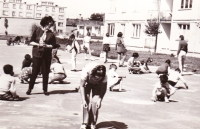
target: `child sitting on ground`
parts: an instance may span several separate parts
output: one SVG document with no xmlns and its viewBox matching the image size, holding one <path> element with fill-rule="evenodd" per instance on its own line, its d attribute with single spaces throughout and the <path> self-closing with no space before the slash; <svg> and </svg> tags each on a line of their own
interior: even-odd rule
<svg viewBox="0 0 200 129">
<path fill-rule="evenodd" d="M 25 80 L 28 84 L 29 82 L 29 80 L 31 76 L 32 72 L 32 67 L 24 67 L 19 75 L 19 79 L 21 80 L 21 83 L 24 83 Z"/>
<path fill-rule="evenodd" d="M 135 61 L 135 58 L 136 60 L 139 56 L 139 54 L 138 53 L 134 53 L 133 52 L 132 57 L 129 58 L 127 64 L 129 73 L 131 74 L 134 73 L 139 73 L 141 69 L 139 66 L 140 65 L 138 61 Z"/>
<path fill-rule="evenodd" d="M 26 67 L 30 67 L 32 63 L 32 59 L 30 55 L 28 54 L 27 53 L 24 57 L 24 59 L 22 63 L 22 69 Z"/>
<path fill-rule="evenodd" d="M 124 76 L 119 76 L 116 71 L 117 70 L 117 66 L 115 64 L 111 64 L 108 72 L 107 73 L 107 78 L 108 78 L 107 82 L 107 86 L 108 86 L 110 91 L 113 91 L 113 87 L 117 86 L 119 83 L 120 89 L 119 87 L 119 91 L 121 91 L 122 85 L 122 79 L 126 77 Z"/>
<path fill-rule="evenodd" d="M 13 70 L 13 66 L 8 64 L 6 66 L 5 64 L 3 68 L 4 72 L 5 73 L 0 76 L 0 100 L 9 100 L 7 101 L 19 100 L 19 96 L 16 93 L 15 78 L 13 77 L 14 73 Z"/>
<path fill-rule="evenodd" d="M 52 49 L 52 60 L 53 58 L 57 59 L 57 62 L 60 63 L 61 63 L 58 56 L 57 55 L 58 48 L 61 46 L 58 44 L 56 44 L 56 48 L 54 49 Z"/>
<path fill-rule="evenodd" d="M 140 65 L 141 71 L 141 73 L 151 73 L 151 72 L 148 67 L 148 63 L 152 62 L 154 60 L 152 58 L 148 58 L 145 62 L 145 60 L 141 60 L 140 62 L 141 66 Z"/>
<path fill-rule="evenodd" d="M 181 74 L 181 70 L 178 68 L 176 68 L 175 71 L 171 71 L 168 78 L 169 78 L 168 81 L 169 84 L 174 87 L 177 83 L 180 79 L 184 84 L 187 89 L 188 89 L 188 86 L 186 82 L 182 76 Z"/>
<path fill-rule="evenodd" d="M 67 77 L 64 67 L 63 68 L 62 64 L 56 62 L 58 61 L 54 58 L 52 60 L 51 68 L 50 66 L 51 73 L 49 75 L 49 84 L 53 83 L 55 81 L 60 81 L 58 82 L 63 83 L 63 80 Z"/>
<path fill-rule="evenodd" d="M 166 63 L 161 64 L 158 68 L 156 72 L 158 75 L 161 74 L 169 75 L 170 72 L 171 62 L 168 58 L 165 62 Z"/>
<path fill-rule="evenodd" d="M 168 76 L 166 75 L 160 75 L 160 82 L 156 83 L 156 84 L 152 92 L 152 95 L 151 100 L 155 102 L 158 101 L 165 101 L 167 104 L 169 101 L 170 96 L 172 96 L 176 91 L 176 89 L 169 85 L 168 81 L 167 83 L 168 79 Z"/>
</svg>

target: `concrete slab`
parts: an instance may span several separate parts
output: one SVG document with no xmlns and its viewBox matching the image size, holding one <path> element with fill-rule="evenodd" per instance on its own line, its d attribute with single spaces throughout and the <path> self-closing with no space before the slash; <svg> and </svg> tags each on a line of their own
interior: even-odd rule
<svg viewBox="0 0 200 129">
<path fill-rule="evenodd" d="M 107 91 L 100 110 L 97 128 L 102 129 L 145 129 L 143 128 L 152 129 L 189 129 L 200 128 L 199 121 L 200 123 L 200 101 L 199 96 L 200 92 L 199 83 L 199 75 L 185 75 L 184 77 L 188 82 L 189 90 L 183 89 L 178 90 L 170 99 L 171 103 L 158 102 L 154 103 L 150 99 L 153 86 L 158 80 L 157 76 L 155 73 L 139 75 L 135 74 L 128 74 L 127 67 L 118 67 L 118 74 L 126 76 L 123 83 L 123 92 L 117 92 L 118 87 L 115 87 L 115 92 Z M 80 72 L 74 72 L 70 71 L 71 67 L 70 59 L 71 55 L 63 51 L 58 51 L 58 55 L 65 68 L 67 73 L 66 84 L 50 84 L 49 87 L 50 96 L 46 96 L 42 94 L 42 87 L 41 78 L 38 79 L 32 95 L 28 96 L 25 93 L 29 84 L 20 84 L 17 77 L 17 91 L 22 100 L 15 102 L 0 101 L 0 129 L 78 129 L 80 126 L 82 118 L 81 105 L 81 98 L 80 93 L 73 92 L 74 88 L 79 85 Z M 6 64 L 11 64 L 14 66 L 14 70 L 16 74 L 20 72 L 23 58 L 26 53 L 31 54 L 31 46 L 20 45 L 12 46 L 6 46 L 6 44 L 0 44 L 0 74 L 3 74 L 2 66 Z M 77 59 L 77 68 L 81 70 L 84 65 L 90 62 L 89 60 L 84 60 L 84 54 L 78 54 Z M 94 57 L 96 62 L 103 62 L 101 58 Z M 180 87 L 185 85 L 180 81 L 177 85 Z M 111 63 L 106 63 L 107 70 Z M 156 67 L 149 67 L 155 72 Z M 116 62 L 113 60 L 109 60 L 109 62 Z"/>
</svg>

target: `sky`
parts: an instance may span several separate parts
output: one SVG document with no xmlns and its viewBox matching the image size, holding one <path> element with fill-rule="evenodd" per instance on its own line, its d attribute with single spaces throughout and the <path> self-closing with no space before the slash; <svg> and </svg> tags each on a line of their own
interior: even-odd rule
<svg viewBox="0 0 200 129">
<path fill-rule="evenodd" d="M 79 18 L 81 13 L 81 17 L 85 18 L 89 18 L 92 13 L 104 13 L 106 10 L 107 6 L 109 2 L 109 0 L 44 0 L 46 1 L 50 1 L 54 2 L 54 5 L 57 5 L 63 7 L 67 7 L 67 14 L 66 16 L 70 18 Z M 27 2 L 28 4 L 32 4 L 39 3 L 42 1 L 40 0 L 22 0 L 22 2 Z"/>
</svg>

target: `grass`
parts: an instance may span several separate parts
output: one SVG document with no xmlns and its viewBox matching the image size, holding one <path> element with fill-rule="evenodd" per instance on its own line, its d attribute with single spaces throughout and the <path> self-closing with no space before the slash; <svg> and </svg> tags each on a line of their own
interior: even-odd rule
<svg viewBox="0 0 200 129">
<path fill-rule="evenodd" d="M 172 69 L 178 68 L 178 61 L 177 57 L 173 57 L 170 55 L 166 54 L 154 53 L 151 55 L 151 53 L 146 51 L 140 51 L 128 50 L 127 53 L 126 61 L 131 57 L 133 52 L 138 52 L 139 56 L 138 60 L 147 59 L 149 57 L 153 58 L 153 62 L 152 62 L 148 65 L 153 66 L 158 66 L 165 62 L 166 59 L 170 59 L 172 63 L 171 64 Z M 188 56 L 186 57 L 185 66 L 186 72 L 191 72 L 195 70 L 196 70 L 195 74 L 200 74 L 200 58 L 192 57 L 188 57 Z M 92 53 L 93 56 L 95 56 L 99 57 L 102 50 L 102 43 L 100 42 L 92 42 L 91 45 L 91 50 L 95 50 Z M 114 47 L 111 47 L 111 51 L 108 54 L 108 58 L 111 59 L 117 59 L 117 54 Z M 66 43 L 65 45 L 61 45 L 61 49 L 64 49 L 66 47 Z M 80 44 L 83 42 L 79 41 Z"/>
</svg>

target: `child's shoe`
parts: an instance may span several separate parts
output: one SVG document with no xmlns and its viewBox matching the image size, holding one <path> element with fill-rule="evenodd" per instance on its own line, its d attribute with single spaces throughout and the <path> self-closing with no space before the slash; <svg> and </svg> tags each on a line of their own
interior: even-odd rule
<svg viewBox="0 0 200 129">
<path fill-rule="evenodd" d="M 166 103 L 169 103 L 169 99 L 166 97 L 164 98 Z"/>
<path fill-rule="evenodd" d="M 90 129 L 96 129 L 96 126 L 94 125 L 90 125 Z"/>
<path fill-rule="evenodd" d="M 87 128 L 86 124 L 82 124 L 80 128 L 81 129 L 87 129 Z"/>
<path fill-rule="evenodd" d="M 108 88 L 110 89 L 108 90 L 113 91 L 113 88 L 111 87 Z"/>
</svg>

